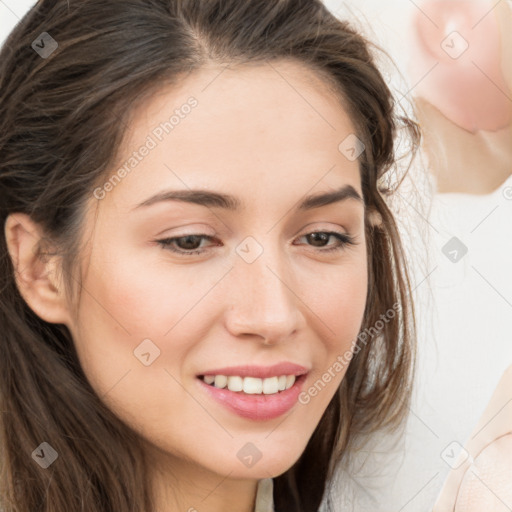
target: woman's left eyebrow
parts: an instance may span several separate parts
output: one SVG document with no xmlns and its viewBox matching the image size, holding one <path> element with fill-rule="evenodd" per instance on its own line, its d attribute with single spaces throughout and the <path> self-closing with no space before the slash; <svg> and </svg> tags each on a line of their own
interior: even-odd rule
<svg viewBox="0 0 512 512">
<path fill-rule="evenodd" d="M 195 204 L 211 208 L 220 208 L 235 211 L 242 209 L 244 205 L 240 199 L 233 195 L 202 189 L 186 189 L 182 190 L 170 190 L 164 191 L 150 197 L 130 210 L 132 211 L 141 208 L 146 208 L 157 203 L 168 201 L 177 201 Z M 296 208 L 297 210 L 306 211 L 335 203 L 353 199 L 359 201 L 364 205 L 363 199 L 357 190 L 351 184 L 347 184 L 338 189 L 308 196 L 304 198 Z"/>
</svg>

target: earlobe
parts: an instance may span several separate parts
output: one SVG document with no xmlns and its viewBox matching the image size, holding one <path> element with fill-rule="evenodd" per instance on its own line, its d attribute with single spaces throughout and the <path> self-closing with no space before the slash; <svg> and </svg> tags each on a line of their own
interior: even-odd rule
<svg viewBox="0 0 512 512">
<path fill-rule="evenodd" d="M 67 305 L 62 284 L 58 277 L 58 262 L 56 256 L 43 257 L 38 250 L 44 240 L 43 232 L 40 228 L 28 215 L 21 213 L 15 213 L 8 216 L 5 225 L 5 236 L 8 250 L 14 269 L 14 276 L 19 292 L 28 305 L 39 317 L 48 322 L 67 324 L 69 319 Z"/>
</svg>

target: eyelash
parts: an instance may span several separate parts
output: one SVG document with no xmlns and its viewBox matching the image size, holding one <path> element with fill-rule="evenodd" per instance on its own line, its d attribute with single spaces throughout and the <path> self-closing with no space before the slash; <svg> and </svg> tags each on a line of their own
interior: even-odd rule
<svg viewBox="0 0 512 512">
<path fill-rule="evenodd" d="M 210 241 L 215 238 L 208 235 L 200 234 L 189 234 L 176 237 L 168 238 L 155 241 L 163 248 L 166 249 L 185 257 L 191 255 L 195 254 L 199 255 L 207 251 L 209 249 L 195 250 L 188 250 L 190 251 L 176 249 L 172 247 L 173 242 L 190 237 L 193 237 L 210 240 Z M 340 243 L 328 249 L 319 249 L 319 252 L 324 253 L 330 253 L 341 250 L 350 245 L 357 245 L 357 243 L 353 237 L 347 234 L 328 231 L 314 231 L 300 236 L 302 237 L 315 234 L 325 234 L 337 238 Z"/>
</svg>

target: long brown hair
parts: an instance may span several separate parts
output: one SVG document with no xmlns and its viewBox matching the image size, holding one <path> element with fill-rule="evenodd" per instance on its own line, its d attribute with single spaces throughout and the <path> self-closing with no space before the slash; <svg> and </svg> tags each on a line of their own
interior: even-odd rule
<svg viewBox="0 0 512 512">
<path fill-rule="evenodd" d="M 40 225 L 45 235 L 38 256 L 60 255 L 68 297 L 78 297 L 81 291 L 80 262 L 84 242 L 82 232 L 86 204 L 96 186 L 108 175 L 135 106 L 155 90 L 212 61 L 226 63 L 261 62 L 291 58 L 310 67 L 330 83 L 348 112 L 366 149 L 359 158 L 362 188 L 367 211 L 379 213 L 383 223 L 375 225 L 365 218 L 368 253 L 368 296 L 361 333 L 381 323 L 381 316 L 392 309 L 396 312 L 369 340 L 358 339 L 355 354 L 340 387 L 332 399 L 301 457 L 288 471 L 274 478 L 275 512 L 317 511 L 334 468 L 349 453 L 354 436 L 401 424 L 408 406 L 414 357 L 416 330 L 409 278 L 398 228 L 385 196 L 393 193 L 381 184 L 396 162 L 395 135 L 402 126 L 409 132 L 415 148 L 419 143 L 419 129 L 412 119 L 396 113 L 394 99 L 376 65 L 369 42 L 348 24 L 335 18 L 319 0 L 40 0 L 13 29 L 0 52 L 0 217 L 3 226 L 9 213 L 23 212 Z M 107 408 L 88 383 L 79 364 L 70 332 L 65 325 L 46 323 L 27 306 L 17 287 L 4 235 L 0 239 L 0 345 L 1 455 L 0 504 L 6 512 L 65 511 L 146 512 L 154 510 L 148 469 L 140 438 Z M 46 441 L 58 452 L 59 461 L 44 471 L 32 459 L 33 451 Z M 32 45 L 45 31 L 58 45 L 50 55 L 41 56 Z"/>
</svg>

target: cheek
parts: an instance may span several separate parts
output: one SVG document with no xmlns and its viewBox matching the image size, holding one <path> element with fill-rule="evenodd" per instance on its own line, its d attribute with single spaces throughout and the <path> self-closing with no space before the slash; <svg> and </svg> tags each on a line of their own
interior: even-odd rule
<svg viewBox="0 0 512 512">
<path fill-rule="evenodd" d="M 186 364 L 195 334 L 185 316 L 206 290 L 181 286 L 179 279 L 174 279 L 172 287 L 156 277 L 148 266 L 130 266 L 128 258 L 121 264 L 102 264 L 102 276 L 108 275 L 108 280 L 91 271 L 84 286 L 80 310 L 80 323 L 75 338 L 81 366 L 89 382 L 100 398 L 123 422 L 136 430 L 144 437 L 162 436 L 169 442 L 182 445 L 184 440 L 175 438 L 178 433 L 169 428 L 169 418 L 175 417 L 175 411 L 182 411 L 192 416 L 200 414 L 199 406 L 184 393 L 181 383 L 187 371 Z"/>
<path fill-rule="evenodd" d="M 330 269 L 330 279 L 326 281 L 329 285 L 322 291 L 310 296 L 310 300 L 315 303 L 314 311 L 318 316 L 316 323 L 318 332 L 323 332 L 322 343 L 315 344 L 314 357 L 314 369 L 307 381 L 299 397 L 299 402 L 308 408 L 308 421 L 317 422 L 323 413 L 342 382 L 351 360 L 355 342 L 360 332 L 367 298 L 367 268 L 365 259 L 357 260 L 353 259 L 352 263 L 344 265 L 335 272 Z"/>
<path fill-rule="evenodd" d="M 324 372 L 331 372 L 325 377 L 330 381 L 331 395 L 341 382 L 348 366 L 355 342 L 361 330 L 367 298 L 367 289 L 368 283 L 366 257 L 363 249 L 358 252 L 360 257 L 354 257 L 338 266 L 326 266 L 321 272 L 317 272 L 314 282 L 316 286 L 309 285 L 304 287 L 305 292 L 304 301 L 312 312 L 309 316 L 311 324 L 315 326 L 315 330 L 321 339 L 321 343 L 315 345 L 314 358 L 316 374 L 311 377 L 323 379 Z M 324 394 L 326 400 L 331 399 Z"/>
<path fill-rule="evenodd" d="M 150 337 L 160 338 L 168 334 L 206 293 L 210 285 L 207 279 L 203 279 L 190 267 L 183 266 L 173 270 L 156 259 L 144 258 L 145 252 L 123 247 L 105 257 L 101 254 L 96 255 L 84 287 L 88 291 L 83 293 L 82 308 L 84 325 L 88 322 L 118 334 L 111 339 L 125 340 L 129 338 L 131 343 Z"/>
<path fill-rule="evenodd" d="M 171 407 L 174 398 L 182 395 L 179 383 L 190 379 L 190 355 L 197 341 L 205 337 L 212 314 L 209 293 L 225 272 L 225 268 L 201 272 L 188 265 L 171 267 L 163 257 L 148 259 L 145 251 L 136 251 L 116 242 L 112 247 L 103 246 L 103 251 L 98 250 L 91 260 L 80 303 L 79 323 L 72 331 L 81 365 L 89 381 L 98 394 L 108 398 L 112 406 L 115 398 L 135 415 L 141 403 L 145 410 L 161 411 L 161 399 Z M 149 407 L 153 401 L 155 406 Z"/>
<path fill-rule="evenodd" d="M 106 257 L 106 253 L 96 255 L 90 266 L 82 292 L 78 324 L 73 330 L 80 362 L 85 373 L 100 395 L 107 392 L 129 373 L 127 379 L 150 387 L 157 372 L 148 372 L 148 368 L 162 368 L 166 353 L 165 343 L 173 339 L 173 366 L 178 366 L 183 358 L 186 344 L 175 343 L 174 328 L 196 295 L 196 289 L 183 287 L 178 279 L 174 279 L 171 286 L 166 286 L 156 274 L 151 265 L 143 265 L 135 258 L 131 258 L 128 251 L 120 251 L 123 255 L 122 261 L 112 252 Z M 143 364 L 150 362 L 150 367 Z"/>
<path fill-rule="evenodd" d="M 320 274 L 315 279 L 316 287 L 309 285 L 307 289 L 310 296 L 310 303 L 314 305 L 314 310 L 325 324 L 328 334 L 328 338 L 334 337 L 338 344 L 342 341 L 356 336 L 361 325 L 367 297 L 367 269 L 365 257 L 361 257 L 336 267 L 326 268 L 324 275 Z"/>
</svg>

